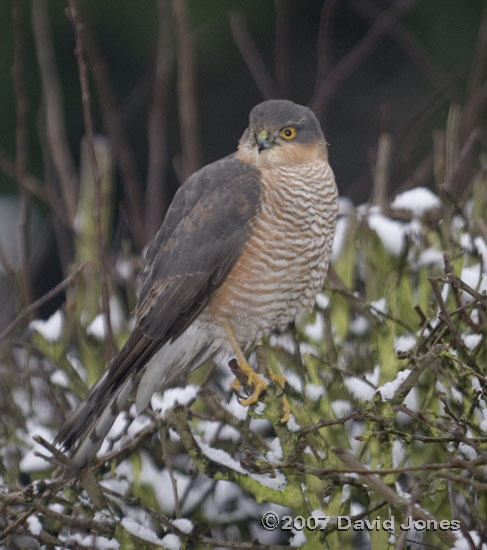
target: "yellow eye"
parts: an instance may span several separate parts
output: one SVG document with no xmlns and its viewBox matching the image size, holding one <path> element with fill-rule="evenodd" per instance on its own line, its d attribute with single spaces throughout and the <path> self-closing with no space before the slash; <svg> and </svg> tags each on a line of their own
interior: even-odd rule
<svg viewBox="0 0 487 550">
<path fill-rule="evenodd" d="M 290 126 L 291 127 L 286 127 L 281 130 L 280 135 L 283 138 L 287 140 L 291 140 L 295 138 L 296 136 L 296 130 L 295 128 Z"/>
</svg>

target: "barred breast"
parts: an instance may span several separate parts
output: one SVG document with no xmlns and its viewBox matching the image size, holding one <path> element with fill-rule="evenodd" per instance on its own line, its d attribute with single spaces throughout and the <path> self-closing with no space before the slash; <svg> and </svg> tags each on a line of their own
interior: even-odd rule
<svg viewBox="0 0 487 550">
<path fill-rule="evenodd" d="M 283 329 L 301 313 L 311 308 L 325 278 L 331 253 L 337 210 L 337 192 L 333 173 L 328 163 L 324 161 L 262 170 L 262 196 L 260 210 L 254 221 L 253 229 L 240 257 L 222 285 L 216 291 L 198 321 L 209 324 L 213 337 L 222 342 L 227 339 L 221 325 L 223 320 L 229 320 L 239 343 L 244 349 L 274 329 Z"/>
</svg>

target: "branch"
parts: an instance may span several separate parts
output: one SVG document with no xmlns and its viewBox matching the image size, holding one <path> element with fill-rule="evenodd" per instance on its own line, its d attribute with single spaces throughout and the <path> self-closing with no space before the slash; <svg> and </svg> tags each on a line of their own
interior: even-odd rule
<svg viewBox="0 0 487 550">
<path fill-rule="evenodd" d="M 89 262 L 86 262 L 80 266 L 71 274 L 61 282 L 37 300 L 22 310 L 22 311 L 6 329 L 0 333 L 0 342 L 4 339 L 15 329 L 18 324 L 28 317 L 35 311 L 62 291 L 74 281 L 79 274 Z"/>
<path fill-rule="evenodd" d="M 101 296 L 106 332 L 106 349 L 107 359 L 115 353 L 115 348 L 111 323 L 109 296 L 108 269 L 108 263 L 103 234 L 101 210 L 101 185 L 94 143 L 94 131 L 87 67 L 85 59 L 85 27 L 79 15 L 78 0 L 69 0 L 69 16 L 75 32 L 76 39 L 75 56 L 77 61 L 81 87 L 83 114 L 87 139 L 87 145 L 92 169 L 95 195 L 95 204 L 94 217 L 99 265 L 101 281 Z"/>
<path fill-rule="evenodd" d="M 147 216 L 146 229 L 148 236 L 154 235 L 162 221 L 167 207 L 165 203 L 166 185 L 165 173 L 167 161 L 167 140 L 165 119 L 167 114 L 169 85 L 168 81 L 171 72 L 173 56 L 169 38 L 168 5 L 168 0 L 158 0 L 158 36 L 152 106 L 149 114 L 148 127 L 148 145 L 149 153 L 147 184 L 145 203 Z"/>
<path fill-rule="evenodd" d="M 71 227 L 76 213 L 77 195 L 77 184 L 74 163 L 68 144 L 68 140 L 65 129 L 66 125 L 63 110 L 63 97 L 58 75 L 54 50 L 48 16 L 48 9 L 46 0 L 39 0 L 32 3 L 32 22 L 42 89 L 42 98 L 45 109 L 45 119 L 46 123 L 45 130 L 50 152 L 61 190 L 66 216 Z"/>
<path fill-rule="evenodd" d="M 341 84 L 366 57 L 371 54 L 378 41 L 388 32 L 397 19 L 413 8 L 420 0 L 398 0 L 378 18 L 360 42 L 358 43 L 343 57 L 317 86 L 314 96 L 309 105 L 316 114 L 318 118 L 322 118 L 325 112 L 331 98 Z"/>
<path fill-rule="evenodd" d="M 178 64 L 178 99 L 182 146 L 182 163 L 179 178 L 183 181 L 200 167 L 200 155 L 198 137 L 198 130 L 196 100 L 196 90 L 194 74 L 194 61 L 192 41 L 188 20 L 186 0 L 171 0 L 176 24 L 176 29 Z"/>
<path fill-rule="evenodd" d="M 254 80 L 256 85 L 264 99 L 270 99 L 276 97 L 277 93 L 276 86 L 254 41 L 247 28 L 245 17 L 240 11 L 235 10 L 230 13 L 229 19 L 233 38 Z"/>
</svg>

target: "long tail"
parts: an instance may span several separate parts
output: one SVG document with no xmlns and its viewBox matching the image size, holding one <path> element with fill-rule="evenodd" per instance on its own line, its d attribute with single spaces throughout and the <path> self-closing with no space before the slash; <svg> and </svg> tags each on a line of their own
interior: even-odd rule
<svg viewBox="0 0 487 550">
<path fill-rule="evenodd" d="M 62 445 L 63 449 L 69 449 L 77 442 L 79 442 L 71 458 L 72 464 L 75 468 L 81 468 L 85 466 L 92 460 L 119 413 L 123 410 L 134 391 L 143 372 L 145 364 L 162 344 L 147 338 L 136 329 L 131 335 L 123 348 L 112 360 L 106 372 L 94 385 L 83 400 L 71 414 L 55 438 L 55 443 Z"/>
</svg>

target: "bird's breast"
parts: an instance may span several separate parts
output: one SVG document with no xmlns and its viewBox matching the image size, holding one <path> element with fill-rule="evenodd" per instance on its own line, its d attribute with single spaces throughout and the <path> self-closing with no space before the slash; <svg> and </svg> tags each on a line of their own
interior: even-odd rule
<svg viewBox="0 0 487 550">
<path fill-rule="evenodd" d="M 245 347 L 275 329 L 283 328 L 299 314 L 312 306 L 316 295 L 322 286 L 330 259 L 337 209 L 337 193 L 333 173 L 327 162 L 322 162 L 262 171 L 262 191 L 260 209 L 253 222 L 252 230 L 239 258 L 222 285 L 216 290 L 202 316 L 210 322 L 220 325 L 222 320 L 229 320 L 240 344 Z"/>
</svg>

